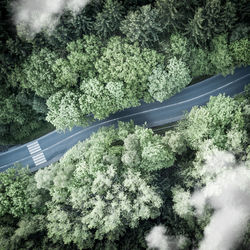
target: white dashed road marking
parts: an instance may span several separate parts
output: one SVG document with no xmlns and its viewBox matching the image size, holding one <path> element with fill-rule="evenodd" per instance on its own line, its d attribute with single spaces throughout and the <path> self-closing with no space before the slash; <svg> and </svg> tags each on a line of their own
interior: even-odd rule
<svg viewBox="0 0 250 250">
<path fill-rule="evenodd" d="M 43 152 L 42 152 L 38 153 L 40 151 L 42 150 L 38 142 L 39 141 L 35 141 L 35 142 L 28 144 L 27 147 L 28 149 L 30 154 L 32 155 L 36 153 L 37 153 L 39 154 L 37 154 L 33 156 L 32 157 L 33 160 L 36 166 L 40 165 L 46 162 L 47 161 Z"/>
</svg>

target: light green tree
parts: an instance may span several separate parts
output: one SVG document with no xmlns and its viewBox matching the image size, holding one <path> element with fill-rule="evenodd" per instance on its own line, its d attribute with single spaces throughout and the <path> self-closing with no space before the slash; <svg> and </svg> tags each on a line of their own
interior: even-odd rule
<svg viewBox="0 0 250 250">
<path fill-rule="evenodd" d="M 106 83 L 111 82 L 122 82 L 124 85 L 125 96 L 129 97 L 131 104 L 131 106 L 135 106 L 139 104 L 138 100 L 147 97 L 147 86 L 148 78 L 151 74 L 153 69 L 159 64 L 163 64 L 164 56 L 160 54 L 153 50 L 147 49 L 141 49 L 138 44 L 129 44 L 125 42 L 119 37 L 112 37 L 108 43 L 100 59 L 96 61 L 95 66 L 99 74 L 99 80 Z"/>
<path fill-rule="evenodd" d="M 158 217 L 162 201 L 152 185 L 149 176 L 147 178 L 136 169 L 127 165 L 123 165 L 121 160 L 123 151 L 122 137 L 127 133 L 131 133 L 137 129 L 129 125 L 120 124 L 118 129 L 110 128 L 103 128 L 84 142 L 79 143 L 65 154 L 63 158 L 57 163 L 43 170 L 38 171 L 35 177 L 38 188 L 48 190 L 52 198 L 51 202 L 47 203 L 48 208 L 47 223 L 48 236 L 56 241 L 62 241 L 66 244 L 74 243 L 80 248 L 91 248 L 96 240 L 104 240 L 107 242 L 114 242 L 120 238 L 128 227 L 133 228 L 137 227 L 140 220 Z M 137 133 L 144 144 L 147 140 L 143 134 L 143 129 Z M 132 151 L 131 144 L 125 135 L 124 144 Z M 156 140 L 155 136 L 151 137 Z"/>
<path fill-rule="evenodd" d="M 211 48 L 211 52 L 209 56 L 211 62 L 214 68 L 214 72 L 212 73 L 221 73 L 224 75 L 226 75 L 233 72 L 233 60 L 230 54 L 229 45 L 228 47 L 226 35 L 222 35 L 215 37 L 212 41 Z"/>
<path fill-rule="evenodd" d="M 95 61 L 100 57 L 102 48 L 103 46 L 101 42 L 98 38 L 94 36 L 89 36 L 87 35 L 82 38 L 84 39 L 79 39 L 73 42 L 68 43 L 66 48 L 67 54 L 67 58 L 60 58 L 55 61 L 52 67 L 53 72 L 56 76 L 54 83 L 55 86 L 59 88 L 65 88 L 69 89 L 72 87 L 79 86 L 81 80 L 90 78 L 96 76 L 96 70 L 94 66 Z"/>
<path fill-rule="evenodd" d="M 184 124 L 185 130 L 184 128 L 183 134 L 188 142 L 190 147 L 194 149 L 198 149 L 201 144 L 206 140 L 210 139 L 213 145 L 214 145 L 221 149 L 229 150 L 230 138 L 231 138 L 230 134 L 237 129 L 237 131 L 242 134 L 238 138 L 241 144 L 245 142 L 244 119 L 242 108 L 237 101 L 229 97 L 227 97 L 220 95 L 216 97 L 211 97 L 209 103 L 204 107 L 194 107 L 191 111 L 187 116 L 187 119 L 182 121 L 182 127 Z M 236 142 L 232 141 L 231 147 L 233 147 Z"/>
<path fill-rule="evenodd" d="M 123 82 L 109 82 L 105 84 L 96 79 L 90 79 L 81 83 L 80 89 L 82 90 L 82 94 L 79 100 L 81 110 L 83 114 L 93 114 L 95 119 L 103 119 L 107 117 L 111 114 L 129 107 L 131 107 L 131 97 L 126 94 Z"/>
<path fill-rule="evenodd" d="M 209 57 L 209 53 L 207 49 L 196 48 L 192 48 L 191 50 L 191 54 L 190 59 L 191 63 L 189 63 L 189 67 L 193 78 L 201 76 L 210 75 L 212 74 L 213 70 L 213 66 L 211 66 L 210 58 Z"/>
<path fill-rule="evenodd" d="M 151 96 L 156 100 L 162 102 L 178 92 L 184 88 L 191 80 L 190 73 L 189 75 L 189 70 L 185 64 L 180 60 L 179 60 L 175 57 L 171 59 L 170 59 L 168 64 L 165 69 L 161 66 L 154 69 L 152 75 L 148 77 L 149 83 L 148 81 L 149 88 L 148 90 Z"/>
<path fill-rule="evenodd" d="M 88 120 L 86 116 L 88 114 L 84 114 L 81 110 L 80 108 L 79 101 L 80 95 L 74 92 L 70 91 L 63 91 L 63 90 L 56 93 L 50 97 L 47 101 L 48 111 L 46 119 L 48 121 L 52 124 L 59 130 L 65 130 L 66 128 L 70 128 L 70 129 L 77 125 L 86 125 Z"/>
<path fill-rule="evenodd" d="M 191 50 L 191 45 L 188 39 L 184 36 L 177 33 L 172 35 L 171 35 L 169 43 L 169 50 L 167 51 L 168 57 L 169 58 L 176 57 L 176 58 L 181 60 L 186 63 L 189 63 L 190 56 Z"/>
<path fill-rule="evenodd" d="M 235 63 L 233 64 L 246 66 L 250 64 L 250 55 L 249 50 L 250 46 L 250 42 L 248 38 L 242 38 L 244 39 L 237 40 L 229 44 L 230 51 L 234 62 Z"/>
</svg>

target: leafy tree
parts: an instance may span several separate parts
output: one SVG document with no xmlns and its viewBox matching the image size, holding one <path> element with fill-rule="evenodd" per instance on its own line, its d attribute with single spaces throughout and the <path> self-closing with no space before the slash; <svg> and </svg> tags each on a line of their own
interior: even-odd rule
<svg viewBox="0 0 250 250">
<path fill-rule="evenodd" d="M 230 51 L 232 55 L 233 59 L 235 65 L 241 65 L 246 66 L 250 64 L 250 59 L 249 50 L 250 44 L 249 39 L 245 38 L 245 39 L 236 40 L 229 45 Z"/>
<path fill-rule="evenodd" d="M 79 105 L 79 101 L 80 95 L 74 92 L 70 91 L 66 91 L 66 92 L 62 90 L 58 92 L 53 95 L 47 100 L 48 112 L 46 119 L 52 124 L 59 130 L 64 130 L 67 128 L 72 128 L 77 125 L 81 125 L 86 124 L 86 119 L 85 115 L 80 109 Z"/>
<path fill-rule="evenodd" d="M 39 188 L 48 189 L 52 198 L 52 202 L 48 203 L 48 233 L 49 237 L 57 241 L 62 241 L 66 244 L 73 242 L 80 248 L 93 248 L 95 240 L 101 240 L 105 239 L 106 242 L 114 242 L 120 238 L 128 227 L 135 228 L 142 219 L 154 218 L 159 215 L 159 211 L 162 201 L 146 178 L 133 168 L 123 165 L 121 161 L 121 156 L 124 149 L 119 140 L 130 131 L 135 129 L 130 125 L 121 125 L 118 129 L 110 128 L 103 128 L 89 139 L 82 143 L 79 143 L 74 147 L 56 164 L 38 172 L 35 177 Z M 142 141 L 146 142 L 149 138 L 145 137 L 142 129 L 139 133 Z"/>
<path fill-rule="evenodd" d="M 117 37 L 112 37 L 108 43 L 102 55 L 99 60 L 94 64 L 99 74 L 98 79 L 103 82 L 122 82 L 124 83 L 126 95 L 130 98 L 131 106 L 135 106 L 139 104 L 138 100 L 146 97 L 148 77 L 151 75 L 153 69 L 159 64 L 163 64 L 164 56 L 160 54 L 153 50 L 147 49 L 142 49 L 136 44 L 131 45 L 125 42 L 123 42 L 121 38 Z"/>
<path fill-rule="evenodd" d="M 54 84 L 55 80 L 56 80 L 56 76 L 52 69 L 53 64 L 57 59 L 57 55 L 53 52 L 49 51 L 49 50 L 45 48 L 38 52 L 34 51 L 28 60 L 24 63 L 22 72 L 20 70 L 19 80 L 23 88 L 27 88 L 32 90 L 39 96 L 47 98 L 49 96 L 54 93 L 57 89 Z"/>
<path fill-rule="evenodd" d="M 177 186 L 172 189 L 173 195 L 173 201 L 174 203 L 173 208 L 176 213 L 177 214 L 181 217 L 187 218 L 188 216 L 192 215 L 191 205 L 190 200 L 191 196 L 190 192 L 186 191 L 182 188 L 178 186 Z"/>
<path fill-rule="evenodd" d="M 118 110 L 122 110 L 131 106 L 130 98 L 125 91 L 123 82 L 109 82 L 105 85 L 96 79 L 91 79 L 87 81 L 83 81 L 80 88 L 83 93 L 79 99 L 80 105 L 81 110 L 83 114 L 93 114 L 95 119 L 103 119 L 107 117 L 111 114 L 117 112 Z"/>
<path fill-rule="evenodd" d="M 229 143 L 231 139 L 231 132 L 237 130 L 242 136 L 238 137 L 242 145 L 246 142 L 244 127 L 244 119 L 242 109 L 238 102 L 231 98 L 220 95 L 216 97 L 211 97 L 209 103 L 204 107 L 194 107 L 191 111 L 187 116 L 187 119 L 183 121 L 181 126 L 184 125 L 185 129 L 183 133 L 191 148 L 198 149 L 201 144 L 206 140 L 210 140 L 212 144 L 217 146 L 218 148 L 228 150 Z M 233 144 L 230 145 L 233 147 Z"/>
<path fill-rule="evenodd" d="M 156 100 L 161 102 L 165 100 L 178 92 L 182 89 L 191 81 L 191 77 L 190 77 L 188 68 L 186 66 L 181 60 L 179 60 L 175 57 L 171 59 L 170 59 L 165 71 L 163 67 L 159 67 L 154 70 L 153 69 L 153 73 L 149 78 L 149 90 L 148 90 L 151 96 Z"/>
<path fill-rule="evenodd" d="M 67 44 L 66 51 L 67 49 L 68 54 L 66 58 L 61 58 L 57 59 L 52 67 L 52 69 L 56 77 L 54 84 L 57 88 L 63 87 L 69 89 L 80 84 L 81 80 L 92 77 L 96 76 L 96 71 L 94 67 L 94 62 L 100 57 L 102 45 L 100 40 L 94 36 L 84 36 L 84 39 L 79 39 L 73 42 Z"/>
<path fill-rule="evenodd" d="M 118 32 L 121 20 L 123 19 L 123 16 L 125 12 L 125 10 L 121 3 L 115 0 L 106 0 L 102 11 L 97 14 L 96 19 L 94 26 L 95 31 L 97 35 L 106 39 L 112 35 L 116 34 Z"/>
<path fill-rule="evenodd" d="M 167 51 L 168 55 L 168 58 L 175 57 L 178 59 L 182 60 L 183 62 L 188 63 L 189 61 L 191 49 L 191 45 L 188 39 L 182 35 L 178 34 L 175 34 L 171 35 L 169 43 L 169 51 Z"/>
<path fill-rule="evenodd" d="M 42 193 L 35 189 L 34 190 L 35 185 L 34 178 L 30 174 L 30 173 L 27 169 L 23 168 L 17 169 L 11 168 L 6 171 L 0 174 L 0 189 L 1 193 L 0 202 L 0 216 L 11 215 L 14 217 L 20 218 L 26 214 L 31 214 L 39 211 L 44 213 L 45 207 L 43 203 Z"/>
<path fill-rule="evenodd" d="M 121 26 L 120 29 L 122 33 L 126 36 L 129 41 L 133 43 L 139 41 L 143 47 L 146 47 L 154 44 L 159 41 L 159 39 L 160 35 L 163 31 L 159 18 L 159 10 L 151 7 L 151 5 L 146 5 L 144 6 L 143 6 L 139 9 L 133 12 L 129 12 L 124 21 L 121 22 Z"/>
<path fill-rule="evenodd" d="M 41 126 L 38 117 L 39 116 L 36 111 L 32 109 L 31 104 L 32 106 L 32 96 L 27 96 L 24 92 L 20 92 L 16 95 L 11 93 L 11 89 L 2 88 L 0 91 L 0 101 L 1 109 L 0 118 L 1 130 L 2 136 L 1 134 L 0 140 L 2 144 L 11 144 L 18 143 L 20 139 L 21 139 L 28 135 L 37 128 Z"/>
<path fill-rule="evenodd" d="M 232 73 L 233 67 L 233 60 L 230 54 L 229 47 L 227 43 L 227 40 L 225 35 L 221 35 L 221 36 L 216 37 L 212 40 L 210 58 L 212 64 L 214 68 L 214 73 L 221 73 L 224 75 L 229 74 L 227 73 Z"/>
<path fill-rule="evenodd" d="M 190 71 L 193 78 L 201 76 L 210 75 L 212 74 L 213 70 L 213 68 L 209 59 L 209 53 L 207 49 L 195 48 L 194 47 L 191 51 L 190 61 L 193 62 L 189 64 Z"/>
</svg>

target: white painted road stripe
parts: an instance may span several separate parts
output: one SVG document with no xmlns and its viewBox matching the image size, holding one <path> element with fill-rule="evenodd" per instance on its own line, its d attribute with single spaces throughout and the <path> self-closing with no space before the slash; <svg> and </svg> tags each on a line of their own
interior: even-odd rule
<svg viewBox="0 0 250 250">
<path fill-rule="evenodd" d="M 39 151 L 41 151 L 41 148 L 38 142 L 37 141 L 32 143 L 27 145 L 28 151 L 29 149 L 30 154 L 33 154 Z"/>
<path fill-rule="evenodd" d="M 32 157 L 33 160 L 36 166 L 46 162 L 47 161 L 43 153 L 39 153 L 41 154 L 38 154 Z"/>
<path fill-rule="evenodd" d="M 33 154 L 39 151 L 41 151 L 41 148 L 39 148 L 35 150 L 29 150 L 30 154 Z"/>
<path fill-rule="evenodd" d="M 33 143 L 27 145 L 27 147 L 35 147 L 33 146 L 39 145 L 37 141 Z"/>
<path fill-rule="evenodd" d="M 45 158 L 43 154 L 42 153 L 38 155 L 35 157 L 34 155 L 33 158 L 34 160 L 38 160 L 42 158 Z"/>
<path fill-rule="evenodd" d="M 27 147 L 32 150 L 33 149 L 40 148 L 40 145 L 38 144 L 30 146 Z"/>
<path fill-rule="evenodd" d="M 34 151 L 38 149 L 40 150 L 41 149 L 40 146 L 37 146 L 33 148 L 29 148 L 28 147 L 29 151 Z"/>
<path fill-rule="evenodd" d="M 38 161 L 34 161 L 35 165 L 39 165 L 46 162 L 46 160 L 44 159 L 42 159 Z"/>
</svg>

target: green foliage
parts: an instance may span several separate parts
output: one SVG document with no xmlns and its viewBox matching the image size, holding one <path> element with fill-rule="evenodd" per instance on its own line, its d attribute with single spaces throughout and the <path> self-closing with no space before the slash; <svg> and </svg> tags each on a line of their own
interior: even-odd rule
<svg viewBox="0 0 250 250">
<path fill-rule="evenodd" d="M 200 76 L 211 75 L 213 70 L 213 68 L 211 65 L 211 63 L 209 57 L 209 52 L 205 49 L 198 48 L 194 48 L 191 50 L 191 54 L 190 61 L 193 62 L 189 64 L 192 77 L 195 78 Z"/>
<path fill-rule="evenodd" d="M 159 41 L 160 34 L 164 31 L 162 27 L 159 18 L 159 10 L 151 7 L 151 5 L 146 5 L 133 12 L 131 12 L 126 16 L 125 20 L 121 22 L 121 26 L 120 29 L 122 33 L 126 36 L 129 41 L 133 43 L 138 41 L 143 47 L 146 47 L 154 44 Z"/>
<path fill-rule="evenodd" d="M 56 79 L 54 80 L 54 84 L 58 89 L 63 87 L 68 89 L 72 87 L 77 86 L 81 80 L 92 77 L 96 76 L 96 71 L 94 67 L 94 63 L 100 56 L 102 47 L 102 43 L 97 37 L 93 36 L 84 36 L 84 38 L 75 41 L 67 44 L 66 49 L 68 53 L 66 58 L 60 58 L 56 60 L 52 66 L 52 70 L 55 75 Z"/>
<path fill-rule="evenodd" d="M 214 145 L 221 149 L 229 150 L 229 143 L 232 147 L 234 146 L 230 142 L 232 136 L 231 133 L 236 130 L 240 133 L 239 137 L 240 143 L 244 145 L 246 139 L 244 129 L 244 121 L 242 109 L 238 102 L 231 98 L 220 95 L 216 97 L 211 97 L 209 103 L 204 107 L 194 107 L 191 111 L 187 116 L 187 119 L 183 121 L 183 124 L 186 128 L 183 133 L 189 144 L 192 149 L 198 149 L 201 144 L 206 140 L 211 140 Z"/>
<path fill-rule="evenodd" d="M 85 115 L 80 109 L 79 101 L 80 95 L 74 92 L 70 91 L 59 91 L 50 97 L 47 101 L 47 105 L 49 110 L 46 119 L 48 121 L 52 124 L 59 130 L 64 130 L 67 128 L 72 128 L 76 125 L 81 125 L 86 124 L 87 119 L 86 119 Z"/>
<path fill-rule="evenodd" d="M 94 28 L 97 35 L 106 39 L 111 36 L 117 33 L 119 29 L 120 23 L 123 18 L 123 16 L 125 12 L 125 10 L 121 3 L 115 0 L 106 0 L 102 11 L 97 14 L 95 23 L 94 24 Z"/>
<path fill-rule="evenodd" d="M 217 37 L 216 37 L 212 40 L 211 49 L 212 50 L 209 56 L 214 69 L 214 72 L 212 73 L 223 73 L 221 74 L 226 75 L 233 72 L 233 60 L 230 54 L 229 45 L 228 47 L 227 38 L 225 35 L 221 35 Z"/>
<path fill-rule="evenodd" d="M 42 121 L 45 116 L 41 117 L 41 121 L 39 121 L 38 112 L 32 109 L 33 96 L 26 93 L 22 90 L 16 94 L 9 94 L 10 90 L 2 88 L 0 91 L 0 104 L 1 108 L 0 117 L 0 121 L 1 129 L 2 133 L 0 137 L 1 144 L 11 144 L 18 143 L 21 139 L 25 137 L 40 126 Z"/>
<path fill-rule="evenodd" d="M 191 196 L 190 192 L 184 190 L 183 188 L 177 186 L 172 189 L 173 195 L 173 201 L 174 203 L 173 208 L 174 210 L 180 217 L 187 218 L 188 215 L 191 215 L 191 207 L 190 200 Z"/>
<path fill-rule="evenodd" d="M 63 51 L 69 42 L 82 38 L 83 35 L 87 35 L 93 30 L 94 18 L 88 14 L 88 5 L 84 9 L 77 13 L 73 13 L 68 10 L 63 13 L 60 17 L 59 21 L 57 25 L 53 31 L 49 30 L 45 30 L 41 35 L 44 36 L 44 39 L 48 45 L 54 49 Z M 33 42 L 37 45 L 44 46 L 42 44 L 38 44 L 39 40 L 35 38 Z"/>
<path fill-rule="evenodd" d="M 34 51 L 28 60 L 24 64 L 18 80 L 20 81 L 23 88 L 27 88 L 32 90 L 39 96 L 46 98 L 55 92 L 57 88 L 54 84 L 57 76 L 53 73 L 52 67 L 55 62 L 57 58 L 56 54 L 44 48 L 37 52 Z"/>
<path fill-rule="evenodd" d="M 206 38 L 204 25 L 203 8 L 197 8 L 193 17 L 189 19 L 188 25 L 186 27 L 186 35 L 197 45 L 202 45 L 206 42 L 207 38 Z"/>
<path fill-rule="evenodd" d="M 249 38 L 250 36 L 250 29 L 249 25 L 248 25 L 244 23 L 239 23 L 232 31 L 231 33 L 230 40 L 231 43 L 236 41 L 239 40 L 246 38 Z"/>
<path fill-rule="evenodd" d="M 162 27 L 170 34 L 175 33 L 182 29 L 184 24 L 189 16 L 189 11 L 188 7 L 190 7 L 184 2 L 186 1 L 165 0 L 157 0 L 156 3 L 156 7 L 159 11 L 161 23 Z"/>
<path fill-rule="evenodd" d="M 34 192 L 34 185 L 35 187 L 34 178 L 30 174 L 30 173 L 26 168 L 18 169 L 11 168 L 4 172 L 0 172 L 0 190 L 1 194 L 0 199 L 0 217 L 7 215 L 12 215 L 13 217 L 17 217 L 21 218 L 26 214 L 30 214 L 36 212 L 45 210 L 41 200 L 41 196 L 38 192 Z"/>
<path fill-rule="evenodd" d="M 124 82 L 124 90 L 131 103 L 131 106 L 135 106 L 139 104 L 138 100 L 144 98 L 147 88 L 148 77 L 151 75 L 152 71 L 158 64 L 162 64 L 164 60 L 164 56 L 160 54 L 153 50 L 147 49 L 142 49 L 136 44 L 131 45 L 125 42 L 123 42 L 121 38 L 117 37 L 112 37 L 108 43 L 101 58 L 96 62 L 95 66 L 99 74 L 99 80 L 103 82 Z"/>
<path fill-rule="evenodd" d="M 246 66 L 250 64 L 250 52 L 249 54 L 250 43 L 249 39 L 245 38 L 245 39 L 236 40 L 230 44 L 230 49 L 233 59 L 235 65 L 241 65 Z"/>
<path fill-rule="evenodd" d="M 87 81 L 83 81 L 80 88 L 83 93 L 79 100 L 81 110 L 83 114 L 93 114 L 95 119 L 103 119 L 107 117 L 111 114 L 129 107 L 131 107 L 131 99 L 126 95 L 124 85 L 122 82 L 109 82 L 105 85 L 96 79 L 91 79 Z"/>
<path fill-rule="evenodd" d="M 153 72 L 151 76 L 149 76 L 149 90 L 148 90 L 151 96 L 156 100 L 161 102 L 167 99 L 181 90 L 191 81 L 191 78 L 189 74 L 189 71 L 185 64 L 180 60 L 179 60 L 175 57 L 171 59 L 170 59 L 168 64 L 166 68 L 166 70 L 164 70 L 162 66 L 159 67 L 153 70 Z"/>
<path fill-rule="evenodd" d="M 89 139 L 82 143 L 79 143 L 64 155 L 60 162 L 52 166 L 38 172 L 35 177 L 38 188 L 48 189 L 52 198 L 52 202 L 48 203 L 48 236 L 57 241 L 62 241 L 66 244 L 73 242 L 80 248 L 92 248 L 95 240 L 100 240 L 105 239 L 106 242 L 113 242 L 119 239 L 124 233 L 127 227 L 135 228 L 142 219 L 154 218 L 159 215 L 159 209 L 162 203 L 148 179 L 143 176 L 139 171 L 132 167 L 122 164 L 123 144 L 120 137 L 126 133 L 135 131 L 139 138 L 140 144 L 143 145 L 152 138 L 156 140 L 161 138 L 156 138 L 153 134 L 142 128 L 135 128 L 121 124 L 118 129 L 110 128 L 103 128 Z M 123 142 L 128 148 L 127 135 Z M 164 151 L 157 153 L 159 157 Z M 150 167 L 144 171 L 151 171 Z M 152 164 L 158 164 L 158 162 L 152 162 Z M 149 156 L 144 157 L 147 160 Z"/>
<path fill-rule="evenodd" d="M 195 44 L 201 46 L 208 45 L 211 40 L 217 35 L 222 34 L 220 33 L 225 33 L 232 29 L 237 19 L 236 16 L 236 8 L 233 2 L 227 1 L 223 4 L 222 0 L 207 0 L 204 4 L 199 7 L 195 9 L 194 15 L 189 18 L 188 24 L 185 28 L 186 32 L 185 32 Z"/>
<path fill-rule="evenodd" d="M 38 96 L 34 96 L 32 104 L 32 109 L 36 111 L 37 113 L 46 115 L 47 113 L 47 107 L 45 99 L 42 98 Z"/>
<path fill-rule="evenodd" d="M 203 14 L 204 16 L 204 24 L 206 35 L 206 39 L 209 40 L 213 38 L 215 34 L 219 34 L 220 32 L 221 10 L 222 12 L 221 0 L 206 0 L 206 3 Z"/>
<path fill-rule="evenodd" d="M 186 63 L 188 63 L 190 55 L 191 45 L 188 39 L 185 37 L 177 33 L 178 34 L 175 34 L 171 35 L 169 43 L 169 51 L 166 53 L 169 53 L 168 57 L 176 57 L 176 58 L 181 60 Z"/>
</svg>

